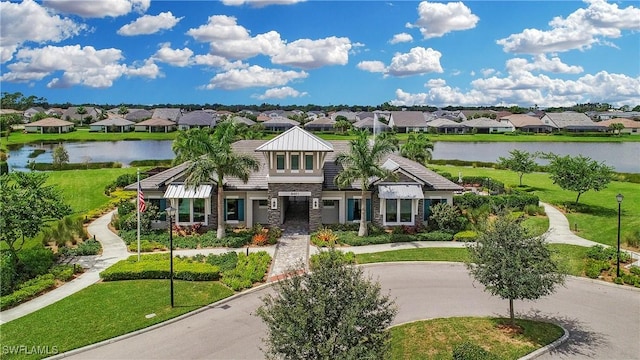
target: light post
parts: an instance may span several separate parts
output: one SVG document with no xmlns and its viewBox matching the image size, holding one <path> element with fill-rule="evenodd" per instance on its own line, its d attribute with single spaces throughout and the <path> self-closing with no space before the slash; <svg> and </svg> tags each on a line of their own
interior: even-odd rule
<svg viewBox="0 0 640 360">
<path fill-rule="evenodd" d="M 618 203 L 618 218 L 617 239 L 617 271 L 616 273 L 617 277 L 620 277 L 620 239 L 621 217 L 621 204 L 624 198 L 623 194 L 619 194 L 615 196 Z"/>
<path fill-rule="evenodd" d="M 169 219 L 169 225 L 170 259 L 170 295 L 171 307 L 174 308 L 174 282 L 173 261 L 173 233 L 172 229 L 173 225 L 173 214 L 176 210 L 170 206 L 165 210 Z"/>
</svg>

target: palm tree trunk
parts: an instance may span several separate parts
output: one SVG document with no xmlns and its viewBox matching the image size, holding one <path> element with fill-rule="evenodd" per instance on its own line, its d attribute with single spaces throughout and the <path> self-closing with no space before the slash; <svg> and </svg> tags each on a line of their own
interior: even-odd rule
<svg viewBox="0 0 640 360">
<path fill-rule="evenodd" d="M 217 195 L 217 233 L 216 235 L 217 239 L 222 239 L 225 235 L 224 213 L 223 200 L 223 190 L 222 181 L 218 178 Z"/>
<path fill-rule="evenodd" d="M 358 234 L 358 236 L 363 237 L 368 235 L 366 220 L 366 207 L 365 190 L 364 181 L 362 184 L 361 198 L 360 215 L 360 224 Z"/>
</svg>

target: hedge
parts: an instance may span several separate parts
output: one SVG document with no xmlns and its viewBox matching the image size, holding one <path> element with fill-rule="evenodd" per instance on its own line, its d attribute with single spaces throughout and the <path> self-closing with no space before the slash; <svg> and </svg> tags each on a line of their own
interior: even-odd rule
<svg viewBox="0 0 640 360">
<path fill-rule="evenodd" d="M 31 163 L 28 167 L 32 170 L 43 171 L 66 170 L 77 170 L 92 169 L 115 168 L 121 168 L 122 164 L 118 162 L 92 162 L 88 163 L 67 163 L 60 165 L 56 165 L 48 163 Z"/>
<path fill-rule="evenodd" d="M 538 196 L 526 193 L 510 194 L 490 196 L 484 196 L 471 193 L 466 193 L 462 195 L 454 196 L 453 203 L 463 209 L 470 208 L 475 209 L 487 204 L 493 208 L 506 208 L 523 211 L 527 205 L 533 205 L 538 206 L 539 202 L 539 198 Z"/>
<path fill-rule="evenodd" d="M 122 260 L 100 273 L 100 277 L 105 281 L 129 280 L 140 279 L 169 279 L 171 274 L 170 269 L 169 254 L 157 254 L 153 255 L 146 255 L 137 262 L 137 256 L 132 256 L 125 260 Z M 220 267 L 201 262 L 194 262 L 184 258 L 174 257 L 174 279 L 192 281 L 212 281 L 219 280 L 220 276 Z"/>
<path fill-rule="evenodd" d="M 441 231 L 431 231 L 433 232 L 421 233 L 417 234 L 417 237 L 419 241 L 449 241 L 453 240 L 453 234 Z"/>
<path fill-rule="evenodd" d="M 52 274 L 45 274 L 23 283 L 17 286 L 17 290 L 8 295 L 0 297 L 0 310 L 4 310 L 19 304 L 36 296 L 54 287 L 55 285 L 55 276 Z"/>
</svg>

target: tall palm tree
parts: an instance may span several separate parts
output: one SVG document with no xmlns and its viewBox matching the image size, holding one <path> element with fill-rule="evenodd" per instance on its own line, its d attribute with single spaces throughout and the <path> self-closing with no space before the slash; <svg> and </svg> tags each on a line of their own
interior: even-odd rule
<svg viewBox="0 0 640 360">
<path fill-rule="evenodd" d="M 251 173 L 259 170 L 259 163 L 253 156 L 235 153 L 230 145 L 237 140 L 238 132 L 237 125 L 229 121 L 220 122 L 211 134 L 205 129 L 191 129 L 178 135 L 172 146 L 176 156 L 175 163 L 190 162 L 186 170 L 185 183 L 187 187 L 196 187 L 212 181 L 217 182 L 217 238 L 219 239 L 225 236 L 225 232 L 223 208 L 224 190 L 223 186 L 225 178 L 230 176 L 239 178 L 246 183 Z"/>
<path fill-rule="evenodd" d="M 400 152 L 403 157 L 413 160 L 421 164 L 425 165 L 432 159 L 432 155 L 431 151 L 433 151 L 434 147 L 433 143 L 429 140 L 425 134 L 419 134 L 415 137 L 412 133 L 408 138 L 406 142 L 401 148 Z"/>
<path fill-rule="evenodd" d="M 339 154 L 336 160 L 343 168 L 334 181 L 339 188 L 349 187 L 354 181 L 359 181 L 361 189 L 361 198 L 363 202 L 360 208 L 360 223 L 358 236 L 367 236 L 368 232 L 366 221 L 366 207 L 365 194 L 368 188 L 369 182 L 372 177 L 382 178 L 395 177 L 391 171 L 382 167 L 382 161 L 385 156 L 395 151 L 396 147 L 389 137 L 376 136 L 371 143 L 368 131 L 364 130 L 359 130 L 355 132 L 356 138 L 350 141 L 350 152 Z"/>
</svg>

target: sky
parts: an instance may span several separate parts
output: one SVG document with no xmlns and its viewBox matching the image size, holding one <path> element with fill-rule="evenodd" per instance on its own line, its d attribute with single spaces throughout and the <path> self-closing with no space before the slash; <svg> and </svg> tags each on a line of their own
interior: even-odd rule
<svg viewBox="0 0 640 360">
<path fill-rule="evenodd" d="M 469 1 L 465 2 L 399 1 L 204 0 L 194 1 L 106 0 L 1 1 L 0 6 L 0 90 L 44 97 L 49 103 L 96 104 L 204 104 L 357 105 L 374 106 L 387 102 L 399 106 L 512 106 L 533 107 L 570 106 L 580 103 L 607 102 L 615 107 L 640 105 L 640 1 Z"/>
</svg>

